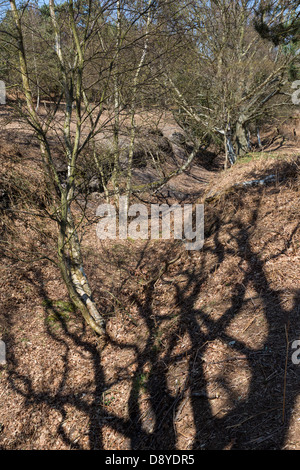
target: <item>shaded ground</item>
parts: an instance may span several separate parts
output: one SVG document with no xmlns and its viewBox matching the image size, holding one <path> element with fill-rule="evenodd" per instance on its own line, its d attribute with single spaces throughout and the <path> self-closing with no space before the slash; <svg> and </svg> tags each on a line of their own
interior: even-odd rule
<svg viewBox="0 0 300 470">
<path fill-rule="evenodd" d="M 106 316 L 109 340 L 104 350 L 100 350 L 96 336 L 88 329 L 70 304 L 56 268 L 44 261 L 27 264 L 2 257 L 0 281 L 0 338 L 7 343 L 8 365 L 0 370 L 0 449 L 145 449 L 159 450 L 192 449 L 300 449 L 300 367 L 292 362 L 293 342 L 299 339 L 300 291 L 300 196 L 297 176 L 298 156 L 247 162 L 227 174 L 213 175 L 215 188 L 226 190 L 239 177 L 250 179 L 277 171 L 277 182 L 268 186 L 224 191 L 224 195 L 206 206 L 206 243 L 201 253 L 188 253 L 181 244 L 170 242 L 99 242 L 93 226 L 85 225 L 83 246 L 86 269 L 98 304 Z M 30 224 L 26 230 L 20 221 L 19 243 L 36 239 L 40 249 L 51 250 L 52 227 L 47 238 L 40 240 Z M 32 173 L 29 155 L 22 154 L 12 163 L 15 171 L 27 162 L 28 176 Z M 95 210 L 91 201 L 90 211 Z"/>
</svg>

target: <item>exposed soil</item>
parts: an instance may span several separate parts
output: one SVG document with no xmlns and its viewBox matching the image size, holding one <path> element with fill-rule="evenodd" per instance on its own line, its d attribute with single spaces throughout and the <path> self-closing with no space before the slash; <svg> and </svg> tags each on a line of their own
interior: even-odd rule
<svg viewBox="0 0 300 470">
<path fill-rule="evenodd" d="M 280 155 L 240 163 L 226 173 L 206 170 L 197 165 L 171 183 L 171 187 L 189 194 L 199 201 L 212 189 L 222 194 L 206 206 L 206 240 L 202 252 L 187 252 L 182 243 L 155 241 L 101 241 L 97 239 L 95 225 L 86 224 L 82 230 L 85 267 L 97 302 L 106 318 L 109 339 L 104 349 L 100 348 L 97 336 L 88 328 L 70 303 L 57 269 L 49 261 L 35 259 L 28 264 L 15 259 L 7 251 L 1 255 L 0 296 L 0 337 L 7 345 L 7 366 L 0 368 L 0 449 L 126 449 L 177 450 L 232 449 L 300 449 L 300 366 L 292 363 L 293 343 L 300 337 L 300 218 L 299 153 L 296 144 L 291 152 L 282 150 Z M 42 180 L 37 163 L 38 149 L 20 124 L 13 123 L 1 136 L 1 165 L 5 170 L 1 184 L 13 184 L 7 176 L 14 170 L 14 178 L 23 174 L 40 204 L 43 195 L 37 192 Z M 54 252 L 55 227 L 42 219 L 39 226 L 33 214 L 18 214 L 2 220 L 0 230 L 6 241 L 15 236 L 15 248 L 27 248 L 22 257 L 30 258 L 39 251 L 50 255 Z M 232 189 L 232 182 L 259 178 L 276 173 L 276 182 L 270 185 Z M 92 218 L 98 200 L 93 196 L 88 207 Z M 39 235 L 47 226 L 47 236 Z"/>
</svg>

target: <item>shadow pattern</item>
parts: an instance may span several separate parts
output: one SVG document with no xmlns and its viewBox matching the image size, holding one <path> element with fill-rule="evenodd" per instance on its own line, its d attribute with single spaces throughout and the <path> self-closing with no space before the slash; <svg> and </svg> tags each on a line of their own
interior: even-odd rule
<svg viewBox="0 0 300 470">
<path fill-rule="evenodd" d="M 171 280 L 161 279 L 163 289 L 173 288 L 177 310 L 175 325 L 164 339 L 163 350 L 157 347 L 157 336 L 162 324 L 173 317 L 171 311 L 162 316 L 157 310 L 157 282 L 147 283 L 145 288 L 130 293 L 130 299 L 137 307 L 137 315 L 143 322 L 147 331 L 146 340 L 142 343 L 126 341 L 111 336 L 109 346 L 121 351 L 131 350 L 135 358 L 135 369 L 130 379 L 132 384 L 126 405 L 127 412 L 122 416 L 103 404 L 103 395 L 112 382 L 108 383 L 102 361 L 105 350 L 101 351 L 94 336 L 85 336 L 85 326 L 80 319 L 76 332 L 51 304 L 52 313 L 56 313 L 63 334 L 59 334 L 45 320 L 45 331 L 57 345 L 57 349 L 65 365 L 55 391 L 39 390 L 25 372 L 20 372 L 17 359 L 13 352 L 15 339 L 10 332 L 9 315 L 7 333 L 3 339 L 10 345 L 8 376 L 10 388 L 23 398 L 25 407 L 41 404 L 48 410 L 54 410 L 62 416 L 56 432 L 67 448 L 82 449 L 81 441 L 70 438 L 63 425 L 69 406 L 85 415 L 88 422 L 88 447 L 93 450 L 106 448 L 102 427 L 108 427 L 126 439 L 127 447 L 133 450 L 178 450 L 178 423 L 188 400 L 193 431 L 186 443 L 186 449 L 284 449 L 293 412 L 300 390 L 299 382 L 300 369 L 291 362 L 291 343 L 287 344 L 286 332 L 292 332 L 294 337 L 299 331 L 300 289 L 295 289 L 292 308 L 284 308 L 281 292 L 273 288 L 267 278 L 263 261 L 253 248 L 251 238 L 256 227 L 260 206 L 263 200 L 263 189 L 257 188 L 256 206 L 251 209 L 251 224 L 240 219 L 236 223 L 237 229 L 232 235 L 237 251 L 220 240 L 221 219 L 216 221 L 211 239 L 213 243 L 205 247 L 197 263 L 193 260 L 200 255 L 186 254 L 190 262 Z M 222 268 L 227 256 L 236 254 L 234 270 L 242 272 L 242 279 L 229 289 L 228 306 L 218 317 L 212 318 L 205 308 L 199 307 L 199 299 L 207 282 Z M 258 349 L 250 346 L 230 334 L 230 326 L 245 306 L 247 289 L 251 286 L 260 302 L 267 327 L 264 342 Z M 210 345 L 220 341 L 231 347 L 231 354 L 228 360 L 220 358 L 221 369 L 218 378 L 227 395 L 230 406 L 216 414 L 213 409 L 212 398 L 208 393 L 207 372 L 211 366 L 205 362 L 205 354 Z M 89 356 L 93 369 L 92 398 L 89 390 L 76 385 L 72 393 L 65 391 L 73 345 Z M 226 377 L 225 371 L 228 364 L 234 368 L 239 362 L 240 358 L 247 367 L 249 382 L 247 396 L 237 397 Z M 49 303 L 48 295 L 44 287 L 42 271 L 35 269 L 34 278 L 28 278 L 37 296 Z M 170 370 L 184 360 L 186 366 L 180 385 L 175 393 L 169 386 Z M 149 373 L 142 384 L 148 395 L 149 410 L 145 420 L 139 401 L 141 387 L 136 386 L 148 363 Z M 108 250 L 106 262 L 114 266 L 119 257 Z M 142 266 L 148 245 L 140 252 L 135 268 Z M 183 352 L 176 352 L 183 338 L 188 338 L 189 347 Z M 170 259 L 175 246 L 169 245 L 163 255 L 164 259 Z M 207 255 L 215 255 L 214 265 L 207 269 L 206 261 Z M 153 258 L 153 271 L 158 270 L 162 260 L 161 254 L 159 260 Z M 95 285 L 95 297 L 101 289 L 101 285 Z M 126 276 L 119 289 L 125 290 Z M 287 250 L 291 241 L 286 244 Z"/>
</svg>

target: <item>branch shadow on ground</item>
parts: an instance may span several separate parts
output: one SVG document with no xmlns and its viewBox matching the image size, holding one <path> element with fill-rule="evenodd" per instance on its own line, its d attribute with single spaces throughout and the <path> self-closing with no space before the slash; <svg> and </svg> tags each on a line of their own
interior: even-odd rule
<svg viewBox="0 0 300 470">
<path fill-rule="evenodd" d="M 299 381 L 300 369 L 290 361 L 290 344 L 288 349 L 289 359 L 286 364 L 287 352 L 286 330 L 295 333 L 300 311 L 300 291 L 295 290 L 292 309 L 284 309 L 280 292 L 271 287 L 266 275 L 263 261 L 253 248 L 250 240 L 256 225 L 263 192 L 258 188 L 259 195 L 252 210 L 251 224 L 239 220 L 238 229 L 232 236 L 238 248 L 234 269 L 240 269 L 243 278 L 232 287 L 228 300 L 229 306 L 216 318 L 211 318 L 206 309 L 198 306 L 198 301 L 206 283 L 223 264 L 228 254 L 232 254 L 232 249 L 220 241 L 219 236 L 222 224 L 218 221 L 213 236 L 213 247 L 204 248 L 200 263 L 194 265 L 192 256 L 189 268 L 179 274 L 185 276 L 184 284 L 174 277 L 172 284 L 179 310 L 176 323 L 165 339 L 163 351 L 157 347 L 156 340 L 160 327 L 167 317 L 159 314 L 155 308 L 156 283 L 148 284 L 141 296 L 139 290 L 132 297 L 147 330 L 147 339 L 143 345 L 110 338 L 110 345 L 120 350 L 131 350 L 134 354 L 136 366 L 131 379 L 131 388 L 128 399 L 124 406 L 129 412 L 122 417 L 103 405 L 103 395 L 111 383 L 107 383 L 102 363 L 105 351 L 100 351 L 95 338 L 88 339 L 84 335 L 85 326 L 82 322 L 79 330 L 73 330 L 52 304 L 51 307 L 60 324 L 63 334 L 59 334 L 45 321 L 45 332 L 56 344 L 64 365 L 56 390 L 38 390 L 29 377 L 19 371 L 17 358 L 10 353 L 9 383 L 12 389 L 24 398 L 25 408 L 39 403 L 59 413 L 63 424 L 69 406 L 85 415 L 88 420 L 88 445 L 90 449 L 104 449 L 103 426 L 108 427 L 127 439 L 132 450 L 178 450 L 179 435 L 178 424 L 184 415 L 183 410 L 188 400 L 190 404 L 190 422 L 193 430 L 186 441 L 186 449 L 281 449 L 285 446 L 294 408 L 299 392 Z M 230 326 L 245 306 L 247 289 L 251 285 L 260 300 L 266 324 L 267 335 L 259 348 L 251 347 L 230 333 Z M 209 394 L 208 374 L 210 366 L 204 359 L 209 346 L 216 342 L 220 342 L 231 347 L 231 354 L 228 360 L 220 357 L 220 368 L 216 379 L 227 397 L 227 405 L 216 414 L 212 405 L 213 398 Z M 65 387 L 70 371 L 70 357 L 73 345 L 88 354 L 93 368 L 92 399 L 88 400 L 84 395 L 91 391 L 76 385 L 72 393 Z M 228 366 L 237 368 L 240 360 L 245 364 L 248 381 L 247 393 L 239 398 L 226 373 Z M 141 409 L 139 399 L 140 387 L 135 386 L 143 373 L 147 363 L 150 371 L 142 384 L 148 395 L 149 408 L 146 418 Z M 170 389 L 170 371 L 184 360 L 186 365 L 180 385 L 176 391 Z M 49 302 L 41 271 L 36 270 L 34 280 L 28 278 L 39 297 Z M 81 441 L 73 442 L 61 423 L 56 430 L 66 447 L 77 449 L 82 449 Z M 175 349 L 185 336 L 189 339 L 189 348 L 182 353 Z M 215 265 L 207 270 L 204 263 L 209 252 L 215 255 Z M 284 404 L 284 380 L 286 376 L 286 399 Z M 6 341 L 13 344 L 14 340 L 8 333 Z M 154 261 L 159 269 L 160 259 Z M 286 416 L 283 422 L 283 408 Z"/>
</svg>

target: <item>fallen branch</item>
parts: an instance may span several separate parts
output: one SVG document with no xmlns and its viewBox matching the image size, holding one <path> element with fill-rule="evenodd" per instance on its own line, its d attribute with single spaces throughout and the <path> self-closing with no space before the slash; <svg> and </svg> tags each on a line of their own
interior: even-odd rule
<svg viewBox="0 0 300 470">
<path fill-rule="evenodd" d="M 270 175 L 266 177 L 265 178 L 236 183 L 226 189 L 225 191 L 221 191 L 213 193 L 212 191 L 205 197 L 203 202 L 210 202 L 216 199 L 221 196 L 226 192 L 230 191 L 236 188 L 259 186 L 261 186 L 265 185 L 269 183 L 276 182 L 277 178 L 276 175 Z"/>
</svg>

